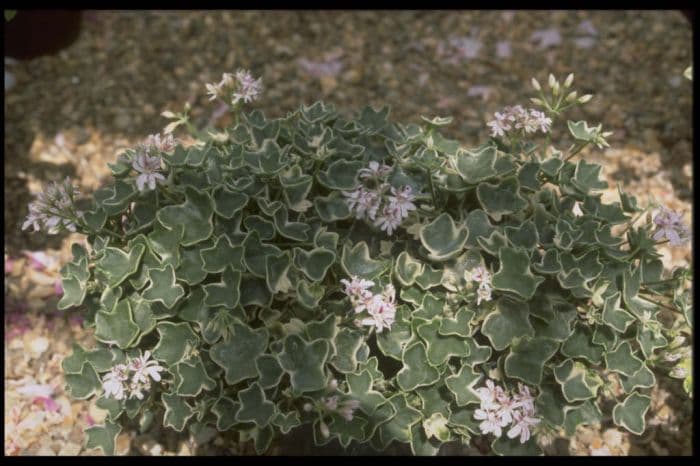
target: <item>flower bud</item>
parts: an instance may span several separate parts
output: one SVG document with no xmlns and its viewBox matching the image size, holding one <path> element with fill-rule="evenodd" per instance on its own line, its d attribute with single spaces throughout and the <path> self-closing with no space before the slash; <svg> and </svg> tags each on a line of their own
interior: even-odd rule
<svg viewBox="0 0 700 466">
<path fill-rule="evenodd" d="M 553 85 L 552 92 L 554 96 L 555 96 L 559 95 L 560 91 L 560 86 L 559 82 L 555 82 L 554 87 Z"/>
<path fill-rule="evenodd" d="M 312 411 L 313 407 L 314 406 L 310 403 L 308 402 L 303 405 L 303 410 L 306 412 L 308 412 Z"/>
<path fill-rule="evenodd" d="M 605 138 L 606 138 L 612 135 L 613 134 L 615 134 L 611 131 L 606 131 L 608 132 L 604 132 L 600 135 Z"/>
<path fill-rule="evenodd" d="M 548 79 L 548 84 L 550 88 L 553 88 L 556 82 L 556 80 L 553 74 L 550 73 Z"/>
<path fill-rule="evenodd" d="M 328 384 L 327 389 L 329 391 L 336 391 L 338 386 L 338 382 L 337 379 L 333 378 Z"/>
<path fill-rule="evenodd" d="M 162 112 L 161 115 L 162 116 L 169 119 L 176 118 L 176 116 L 172 111 L 166 110 Z"/>
<path fill-rule="evenodd" d="M 593 96 L 591 94 L 587 94 L 578 98 L 578 103 L 582 104 L 586 103 L 591 100 Z"/>
<path fill-rule="evenodd" d="M 567 88 L 571 87 L 572 84 L 574 79 L 574 74 L 572 73 L 570 73 L 567 77 L 564 83 L 564 87 Z"/>
<path fill-rule="evenodd" d="M 544 106 L 546 105 L 544 101 L 542 99 L 536 98 L 530 98 L 531 102 L 537 105 Z"/>
<path fill-rule="evenodd" d="M 324 438 L 328 438 L 330 436 L 330 432 L 328 427 L 325 422 L 321 421 L 319 426 L 320 430 L 321 433 Z"/>
<path fill-rule="evenodd" d="M 566 102 L 571 102 L 575 101 L 577 96 L 577 92 L 575 91 L 570 92 L 565 99 Z"/>
<path fill-rule="evenodd" d="M 538 81 L 533 77 L 531 81 L 533 87 L 536 91 L 540 91 L 541 89 L 541 87 Z"/>
</svg>

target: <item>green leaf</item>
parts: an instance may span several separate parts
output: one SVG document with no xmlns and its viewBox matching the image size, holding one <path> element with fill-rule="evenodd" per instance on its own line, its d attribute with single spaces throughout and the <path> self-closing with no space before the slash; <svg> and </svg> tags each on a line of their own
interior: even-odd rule
<svg viewBox="0 0 700 466">
<path fill-rule="evenodd" d="M 476 191 L 479 202 L 487 214 L 497 222 L 501 220 L 502 216 L 515 213 L 526 207 L 529 203 L 519 194 L 519 183 L 516 177 L 506 177 L 496 184 L 480 183 Z"/>
<path fill-rule="evenodd" d="M 216 240 L 213 246 L 209 248 L 201 249 L 199 252 L 203 266 L 203 270 L 209 273 L 218 273 L 223 272 L 228 265 L 235 271 L 243 272 L 245 268 L 242 261 L 243 257 L 243 246 L 239 245 L 233 246 L 228 235 L 222 234 Z"/>
<path fill-rule="evenodd" d="M 478 384 L 482 377 L 481 374 L 477 373 L 469 366 L 463 365 L 457 373 L 445 378 L 445 384 L 449 390 L 453 393 L 458 406 L 465 406 L 469 404 L 479 404 L 480 400 L 479 396 L 474 387 Z"/>
<path fill-rule="evenodd" d="M 623 374 L 627 376 L 631 376 L 642 368 L 643 361 L 634 354 L 631 346 L 628 341 L 622 341 L 614 351 L 606 353 L 604 356 L 607 369 Z"/>
<path fill-rule="evenodd" d="M 150 250 L 156 253 L 159 257 L 162 265 L 170 264 L 176 269 L 179 265 L 180 259 L 179 246 L 182 240 L 184 232 L 184 225 L 178 225 L 171 229 L 165 228 L 160 222 L 156 222 L 151 233 L 148 236 Z"/>
<path fill-rule="evenodd" d="M 383 273 L 391 263 L 384 261 L 370 259 L 368 244 L 362 241 L 357 243 L 351 248 L 344 244 L 341 257 L 341 265 L 346 274 L 350 276 L 355 276 L 367 279 L 372 279 Z"/>
<path fill-rule="evenodd" d="M 465 338 L 469 338 L 472 332 L 470 324 L 471 321 L 474 317 L 476 313 L 465 307 L 458 310 L 456 315 L 452 318 L 443 317 L 441 323 L 439 333 L 442 335 L 456 335 Z"/>
<path fill-rule="evenodd" d="M 321 282 L 325 276 L 328 269 L 332 266 L 336 259 L 335 253 L 326 249 L 318 248 L 308 252 L 299 248 L 294 248 L 294 265 L 307 276 L 311 281 Z"/>
<path fill-rule="evenodd" d="M 286 208 L 282 207 L 275 212 L 273 218 L 274 226 L 279 234 L 283 237 L 297 241 L 306 241 L 308 238 L 308 232 L 311 226 L 303 222 L 292 222 L 288 220 L 288 212 Z"/>
<path fill-rule="evenodd" d="M 283 347 L 283 351 L 279 355 L 279 362 L 283 369 L 290 375 L 293 391 L 298 394 L 311 391 L 319 390 L 325 387 L 326 383 L 326 377 L 324 371 L 324 366 L 329 354 L 330 346 L 327 340 L 317 340 L 310 343 L 305 342 L 300 336 L 292 334 L 287 336 L 284 340 Z"/>
<path fill-rule="evenodd" d="M 538 233 L 535 224 L 529 220 L 516 227 L 505 227 L 504 229 L 506 236 L 511 244 L 516 247 L 524 248 L 531 251 L 536 247 L 539 242 Z"/>
<path fill-rule="evenodd" d="M 417 456 L 436 456 L 440 448 L 441 442 L 435 439 L 429 439 L 420 423 L 417 423 L 411 426 L 411 437 L 410 444 L 412 453 Z"/>
<path fill-rule="evenodd" d="M 532 299 L 538 286 L 544 281 L 544 278 L 533 274 L 530 269 L 530 260 L 526 251 L 520 248 L 512 248 L 504 247 L 499 250 L 499 257 L 500 267 L 498 272 L 493 276 L 492 283 L 496 290 L 508 291 L 516 294 L 526 300 Z"/>
<path fill-rule="evenodd" d="M 559 309 L 555 312 L 551 312 L 551 316 L 544 317 L 538 316 L 531 320 L 536 336 L 550 339 L 559 342 L 567 340 L 571 335 L 573 331 L 571 327 L 571 322 L 576 318 L 577 314 L 576 309 L 572 306 L 563 309 Z M 530 308 L 534 310 L 535 306 Z"/>
<path fill-rule="evenodd" d="M 509 377 L 516 378 L 530 385 L 539 386 L 541 383 L 545 364 L 557 351 L 559 344 L 547 338 L 537 337 L 535 338 L 523 338 L 518 340 L 511 346 L 509 354 L 506 358 L 504 366 L 505 372 Z"/>
<path fill-rule="evenodd" d="M 571 180 L 571 184 L 585 194 L 593 191 L 597 191 L 607 189 L 608 185 L 607 182 L 599 180 L 602 166 L 594 163 L 592 164 L 587 163 L 582 159 L 577 163 L 574 176 Z"/>
<path fill-rule="evenodd" d="M 604 323 L 608 325 L 618 332 L 621 333 L 625 332 L 630 323 L 632 323 L 635 319 L 633 316 L 620 307 L 621 296 L 619 292 L 606 298 L 605 299 L 604 309 L 601 317 Z"/>
<path fill-rule="evenodd" d="M 395 320 L 391 327 L 391 331 L 378 333 L 375 334 L 377 345 L 381 352 L 387 356 L 400 361 L 405 347 L 412 339 L 412 333 L 410 323 L 410 316 L 409 312 L 405 306 L 399 306 L 395 315 Z"/>
<path fill-rule="evenodd" d="M 298 280 L 296 289 L 298 302 L 304 307 L 308 309 L 315 309 L 324 295 L 324 287 L 318 283 L 310 283 L 305 280 Z"/>
<path fill-rule="evenodd" d="M 394 269 L 394 275 L 401 285 L 406 286 L 411 286 L 414 282 L 417 276 L 422 275 L 424 265 L 419 261 L 415 259 L 406 251 L 402 251 L 398 256 Z"/>
<path fill-rule="evenodd" d="M 139 334 L 139 328 L 134 321 L 130 304 L 128 300 L 120 300 L 111 313 L 98 311 L 95 316 L 95 337 L 100 341 L 107 344 L 115 344 L 120 348 L 125 348 L 129 347 Z"/>
<path fill-rule="evenodd" d="M 602 380 L 594 378 L 587 372 L 586 367 L 581 363 L 575 362 L 571 359 L 567 359 L 559 365 L 554 367 L 554 377 L 561 386 L 563 395 L 567 401 L 571 402 L 590 399 L 596 397 L 598 389 L 602 384 Z"/>
<path fill-rule="evenodd" d="M 273 424 L 279 428 L 282 434 L 286 435 L 294 428 L 301 425 L 301 420 L 297 411 L 292 411 L 285 414 L 278 412 L 272 420 L 272 424 Z"/>
<path fill-rule="evenodd" d="M 210 391 L 216 388 L 216 381 L 209 376 L 200 356 L 196 356 L 186 360 L 182 361 L 175 366 L 175 371 L 178 375 L 180 379 L 180 383 L 176 387 L 175 393 L 181 396 L 198 396 L 203 390 Z"/>
<path fill-rule="evenodd" d="M 493 347 L 497 350 L 502 350 L 508 347 L 514 339 L 522 337 L 535 337 L 534 330 L 528 318 L 528 307 L 526 303 L 519 303 L 506 298 L 502 298 L 497 301 L 495 310 L 487 315 L 482 324 L 481 333 L 488 337 Z"/>
<path fill-rule="evenodd" d="M 569 405 L 567 401 L 562 395 L 560 385 L 544 384 L 539 387 L 539 394 L 536 400 L 536 412 L 547 422 L 555 426 L 562 427 L 565 421 L 565 407 Z"/>
<path fill-rule="evenodd" d="M 613 420 L 615 424 L 626 429 L 630 432 L 640 436 L 645 431 L 646 427 L 645 416 L 651 402 L 651 398 L 635 392 L 627 397 L 623 402 L 617 404 L 613 410 Z"/>
<path fill-rule="evenodd" d="M 569 406 L 565 407 L 565 418 L 564 427 L 567 436 L 573 436 L 578 425 L 589 425 L 600 424 L 602 416 L 602 414 L 598 406 L 592 401 L 592 400 L 588 400 L 576 406 Z"/>
<path fill-rule="evenodd" d="M 236 415 L 236 419 L 241 422 L 252 422 L 259 427 L 264 427 L 268 425 L 275 413 L 275 406 L 271 401 L 267 400 L 263 391 L 258 382 L 255 382 L 246 389 L 238 392 L 238 397 L 240 404 L 240 408 Z"/>
<path fill-rule="evenodd" d="M 317 181 L 327 188 L 333 190 L 339 190 L 344 191 L 356 189 L 359 183 L 357 179 L 358 171 L 365 165 L 359 161 L 348 161 L 341 159 L 330 163 L 325 171 L 320 172 L 316 175 Z"/>
<path fill-rule="evenodd" d="M 428 258 L 435 261 L 444 261 L 454 257 L 460 253 L 466 242 L 468 233 L 466 227 L 462 226 L 457 226 L 451 216 L 446 213 L 442 213 L 430 223 L 422 227 L 420 231 L 420 239 L 422 244 L 429 252 Z"/>
<path fill-rule="evenodd" d="M 238 422 L 236 418 L 237 413 L 240 408 L 240 404 L 237 402 L 227 397 L 220 397 L 215 403 L 210 410 L 216 417 L 216 427 L 218 431 L 225 432 L 229 430 Z"/>
<path fill-rule="evenodd" d="M 275 294 L 280 292 L 285 293 L 289 291 L 292 286 L 292 284 L 288 276 L 289 269 L 292 262 L 290 252 L 286 251 L 278 256 L 266 256 L 266 283 L 271 293 Z"/>
<path fill-rule="evenodd" d="M 427 438 L 434 438 L 442 442 L 446 442 L 450 440 L 450 430 L 447 425 L 448 421 L 443 414 L 438 412 L 423 421 L 422 425 Z"/>
<path fill-rule="evenodd" d="M 459 336 L 445 336 L 438 333 L 442 319 L 439 317 L 435 317 L 430 321 L 417 326 L 417 334 L 425 341 L 427 349 L 427 362 L 434 367 L 438 367 L 445 363 L 451 356 L 466 357 L 469 353 L 469 348 L 464 339 Z"/>
<path fill-rule="evenodd" d="M 173 365 L 181 360 L 189 350 L 197 348 L 199 344 L 199 338 L 193 331 L 189 324 L 183 322 L 176 323 L 164 321 L 157 324 L 156 329 L 160 337 L 156 346 L 153 351 L 153 357 L 158 360 L 163 361 L 169 366 Z"/>
<path fill-rule="evenodd" d="M 233 334 L 228 340 L 221 341 L 213 345 L 210 350 L 210 356 L 213 361 L 224 369 L 227 384 L 233 385 L 241 381 L 259 376 L 256 366 L 256 359 L 262 355 L 267 347 L 269 335 L 267 329 L 263 328 L 253 330 L 248 325 L 241 323 L 235 323 L 231 326 Z"/>
<path fill-rule="evenodd" d="M 650 329 L 643 326 L 638 326 L 636 339 L 644 356 L 647 358 L 652 358 L 654 349 L 664 347 L 669 343 L 664 336 L 659 333 L 658 335 Z"/>
<path fill-rule="evenodd" d="M 118 248 L 106 247 L 103 252 L 103 256 L 96 262 L 96 267 L 105 277 L 105 282 L 108 287 L 113 288 L 118 286 L 127 278 L 138 270 L 140 260 L 146 248 L 143 244 L 137 244 L 127 253 Z"/>
<path fill-rule="evenodd" d="M 475 247 L 479 246 L 478 238 L 486 239 L 489 238 L 495 228 L 491 225 L 487 213 L 480 209 L 470 210 L 464 222 L 468 233 L 466 245 L 471 247 Z"/>
<path fill-rule="evenodd" d="M 636 388 L 650 388 L 657 384 L 655 374 L 645 365 L 641 365 L 643 366 L 631 376 L 620 375 L 620 381 L 625 392 L 629 393 Z"/>
<path fill-rule="evenodd" d="M 241 295 L 241 272 L 233 271 L 231 267 L 227 267 L 222 274 L 221 282 L 217 283 L 204 284 L 203 289 L 205 293 L 204 304 L 210 307 L 223 306 L 229 309 L 233 309 L 238 305 Z"/>
<path fill-rule="evenodd" d="M 240 211 L 245 207 L 248 202 L 249 198 L 245 193 L 230 190 L 223 186 L 219 186 L 213 190 L 213 199 L 214 203 L 213 208 L 215 213 L 219 216 L 226 219 L 231 219 Z"/>
<path fill-rule="evenodd" d="M 325 197 L 317 196 L 313 201 L 314 206 L 319 216 L 324 223 L 331 223 L 340 220 L 344 220 L 351 217 L 351 212 L 345 200 L 341 198 L 341 197 L 333 191 L 329 196 Z"/>
<path fill-rule="evenodd" d="M 72 398 L 80 400 L 89 398 L 101 389 L 102 384 L 100 379 L 92 364 L 86 361 L 82 365 L 79 371 L 63 374 L 66 382 L 66 388 Z"/>
<path fill-rule="evenodd" d="M 358 373 L 350 373 L 346 375 L 349 390 L 348 394 L 350 398 L 358 400 L 360 408 L 362 411 L 371 416 L 386 400 L 382 394 L 372 388 L 373 382 L 372 376 L 368 370 L 363 370 Z"/>
<path fill-rule="evenodd" d="M 86 448 L 98 448 L 103 451 L 104 455 L 113 456 L 115 452 L 116 439 L 122 429 L 119 425 L 106 421 L 104 425 L 97 425 L 87 428 L 85 432 L 87 435 Z"/>
<path fill-rule="evenodd" d="M 161 302 L 166 308 L 171 309 L 185 294 L 183 287 L 176 283 L 175 273 L 172 265 L 168 264 L 162 268 L 152 268 L 148 270 L 148 275 L 150 282 L 149 286 L 145 290 L 142 295 L 143 299 L 150 302 Z"/>
<path fill-rule="evenodd" d="M 279 363 L 278 359 L 274 356 L 269 354 L 262 354 L 256 358 L 255 363 L 256 368 L 259 375 L 259 382 L 262 388 L 266 389 L 275 387 L 279 384 L 284 374 L 283 370 Z"/>
<path fill-rule="evenodd" d="M 163 422 L 163 427 L 169 427 L 178 432 L 182 432 L 186 426 L 187 422 L 194 414 L 193 408 L 186 402 L 184 398 L 176 394 L 166 393 L 162 393 L 161 399 L 165 408 L 165 412 Z"/>
<path fill-rule="evenodd" d="M 457 153 L 452 159 L 453 165 L 465 181 L 470 184 L 476 184 L 503 174 L 516 168 L 509 157 L 497 157 L 498 152 L 496 146 L 485 146 L 480 148 L 476 152 L 470 151 L 462 151 Z"/>
<path fill-rule="evenodd" d="M 213 216 L 214 204 L 210 196 L 206 193 L 190 186 L 186 186 L 185 195 L 186 200 L 183 204 L 163 207 L 157 214 L 158 219 L 166 228 L 173 229 L 180 225 L 184 225 L 184 233 L 181 246 L 186 247 L 208 239 L 211 235 L 213 231 Z"/>
<path fill-rule="evenodd" d="M 404 394 L 399 393 L 388 399 L 397 414 L 387 422 L 379 425 L 379 434 L 384 445 L 387 445 L 394 441 L 405 443 L 409 442 L 411 437 L 411 426 L 415 425 L 422 417 L 420 411 L 410 406 L 407 402 Z"/>
<path fill-rule="evenodd" d="M 282 253 L 282 250 L 275 246 L 268 244 L 262 243 L 258 231 L 250 231 L 242 243 L 244 250 L 243 261 L 247 269 L 256 277 L 265 279 L 266 275 L 266 256 L 277 256 Z"/>
<path fill-rule="evenodd" d="M 396 378 L 398 385 L 402 390 L 407 391 L 413 390 L 418 387 L 430 385 L 436 382 L 440 377 L 438 370 L 426 363 L 427 357 L 427 349 L 421 342 L 416 342 L 405 348 L 402 357 L 403 367 L 397 374 Z"/>
<path fill-rule="evenodd" d="M 581 324 L 575 326 L 574 331 L 568 339 L 563 344 L 561 348 L 561 353 L 566 356 L 573 358 L 582 358 L 594 364 L 600 364 L 603 351 L 603 347 L 593 343 L 593 337 L 591 329 Z"/>
<path fill-rule="evenodd" d="M 342 328 L 337 333 L 334 340 L 335 354 L 329 361 L 332 366 L 342 373 L 347 373 L 354 372 L 357 368 L 357 353 L 364 342 L 364 336 L 362 332 L 349 328 Z"/>
</svg>

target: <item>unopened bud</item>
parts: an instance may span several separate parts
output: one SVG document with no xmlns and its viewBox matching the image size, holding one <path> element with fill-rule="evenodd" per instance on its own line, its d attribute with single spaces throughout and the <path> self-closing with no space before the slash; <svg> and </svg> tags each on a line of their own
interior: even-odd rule
<svg viewBox="0 0 700 466">
<path fill-rule="evenodd" d="M 542 99 L 536 98 L 530 98 L 531 102 L 537 105 L 544 106 L 546 105 L 544 101 Z"/>
<path fill-rule="evenodd" d="M 565 80 L 564 85 L 565 88 L 569 88 L 572 84 L 574 79 L 574 74 L 572 73 L 570 73 Z"/>
<path fill-rule="evenodd" d="M 337 379 L 333 378 L 328 384 L 327 389 L 330 391 L 336 391 L 338 386 L 338 382 Z"/>
<path fill-rule="evenodd" d="M 555 96 L 559 95 L 560 89 L 560 87 L 559 82 L 555 82 L 554 87 L 553 85 L 552 92 L 554 96 Z"/>
<path fill-rule="evenodd" d="M 328 438 L 330 436 L 330 432 L 328 426 L 324 423 L 326 422 L 321 421 L 319 426 L 320 430 L 321 433 L 324 438 Z"/>
<path fill-rule="evenodd" d="M 593 96 L 591 94 L 587 94 L 578 98 L 578 103 L 582 104 L 586 103 L 591 100 Z"/>
<path fill-rule="evenodd" d="M 161 117 L 162 116 L 169 119 L 176 118 L 176 116 L 172 111 L 166 110 L 161 113 Z"/>
<path fill-rule="evenodd" d="M 313 405 L 312 404 L 307 402 L 303 405 L 303 409 L 305 412 L 309 412 L 312 411 L 313 407 Z"/>
<path fill-rule="evenodd" d="M 613 134 L 615 134 L 611 131 L 606 131 L 608 132 L 603 132 L 601 135 L 601 136 L 606 138 L 612 135 Z"/>
<path fill-rule="evenodd" d="M 541 87 L 538 81 L 533 77 L 531 81 L 533 87 L 536 91 L 540 91 L 541 89 Z"/>
<path fill-rule="evenodd" d="M 553 88 L 556 82 L 556 80 L 553 74 L 550 73 L 548 79 L 548 84 L 550 88 Z"/>
<path fill-rule="evenodd" d="M 576 91 L 572 91 L 572 92 L 568 94 L 566 98 L 565 97 L 566 102 L 571 102 L 575 101 L 577 96 L 577 92 Z"/>
</svg>

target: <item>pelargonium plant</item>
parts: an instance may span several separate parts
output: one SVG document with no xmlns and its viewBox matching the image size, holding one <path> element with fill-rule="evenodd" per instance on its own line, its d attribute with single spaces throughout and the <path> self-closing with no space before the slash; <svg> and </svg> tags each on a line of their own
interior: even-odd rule
<svg viewBox="0 0 700 466">
<path fill-rule="evenodd" d="M 551 75 L 547 93 L 535 79 L 535 107 L 509 106 L 488 123 L 492 138 L 470 150 L 439 132 L 452 118 L 422 118 L 420 125 L 391 123 L 388 109 L 365 108 L 352 119 L 339 115 L 332 106 L 318 102 L 273 120 L 242 107 L 258 98 L 263 85 L 243 70 L 206 87 L 210 95 L 227 103 L 235 114 L 234 125 L 224 131 L 196 132 L 185 113 L 163 112 L 171 121 L 165 132 L 124 153 L 110 166 L 115 180 L 90 196 L 91 206 L 80 212 L 73 206 L 78 193 L 69 180 L 48 189 L 30 208 L 25 228 L 80 231 L 87 236 L 87 248 L 74 243 L 73 260 L 62 268 L 64 294 L 59 308 L 81 308 L 99 343 L 93 350 L 77 345 L 62 365 L 69 393 L 76 399 L 97 398 L 97 405 L 109 411 L 105 423 L 87 430 L 87 444 L 113 454 L 116 436 L 124 426 L 137 425 L 142 431 L 155 424 L 195 434 L 208 426 L 252 442 L 260 454 L 300 425 L 310 426 L 310 440 L 319 446 L 336 439 L 342 447 L 362 445 L 381 452 L 394 443 L 407 444 L 415 455 L 435 455 L 444 443 L 484 437 L 496 454 L 539 454 L 545 438 L 562 431 L 571 436 L 579 425 L 611 421 L 634 434 L 643 434 L 651 389 L 660 375 L 681 378 L 690 390 L 691 303 L 688 270 L 664 271 L 657 245 L 682 246 L 691 234 L 679 215 L 655 204 L 644 208 L 619 188 L 619 202 L 602 202 L 601 166 L 585 161 L 581 151 L 588 146 L 606 147 L 609 133 L 582 120 L 565 123 L 572 143 L 567 150 L 556 149 L 551 136 L 565 110 L 591 100 L 571 90 L 573 75 L 561 83 Z M 187 148 L 171 135 L 182 124 L 199 138 Z"/>
</svg>

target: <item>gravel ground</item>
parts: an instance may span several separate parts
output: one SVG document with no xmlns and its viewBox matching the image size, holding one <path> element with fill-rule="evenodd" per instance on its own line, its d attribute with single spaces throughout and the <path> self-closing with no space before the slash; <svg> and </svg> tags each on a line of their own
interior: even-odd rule
<svg viewBox="0 0 700 466">
<path fill-rule="evenodd" d="M 545 82 L 547 74 L 576 74 L 575 89 L 596 95 L 581 113 L 569 115 L 572 119 L 584 118 L 614 132 L 610 149 L 589 151 L 582 156 L 604 163 L 605 176 L 612 184 L 619 182 L 645 205 L 652 197 L 690 217 L 692 193 L 692 86 L 681 74 L 692 61 L 691 27 L 677 11 L 554 11 L 333 12 L 285 11 L 131 12 L 85 11 L 80 39 L 56 55 L 6 64 L 16 83 L 5 95 L 5 453 L 9 455 L 93 455 L 101 452 L 82 448 L 85 427 L 105 417 L 92 403 L 69 400 L 64 392 L 59 363 L 76 340 L 90 346 L 95 338 L 81 327 L 79 315 L 55 312 L 59 263 L 70 258 L 70 243 L 84 240 L 78 235 L 47 236 L 20 232 L 28 201 L 48 182 L 70 176 L 89 194 L 108 178 L 107 162 L 113 162 L 118 152 L 161 130 L 167 122 L 158 114 L 166 109 L 178 111 L 189 101 L 197 124 L 225 125 L 228 119 L 206 98 L 204 83 L 218 80 L 222 72 L 244 67 L 263 77 L 266 91 L 256 106 L 270 116 L 281 116 L 302 104 L 322 99 L 349 113 L 365 105 L 391 105 L 393 120 L 419 123 L 419 115 L 453 115 L 454 121 L 444 132 L 471 145 L 487 137 L 489 115 L 506 105 L 527 103 L 530 76 Z M 692 407 L 677 384 L 661 383 L 653 392 L 654 401 L 648 415 L 649 432 L 641 438 L 628 435 L 609 423 L 579 430 L 573 438 L 552 439 L 549 454 L 677 455 L 691 453 Z M 139 435 L 123 432 L 116 448 L 121 455 L 251 454 L 251 448 L 206 432 L 196 439 L 160 434 Z M 665 267 L 690 264 L 691 249 L 664 249 Z M 479 454 L 478 449 L 461 450 L 445 447 L 446 454 Z"/>
</svg>

